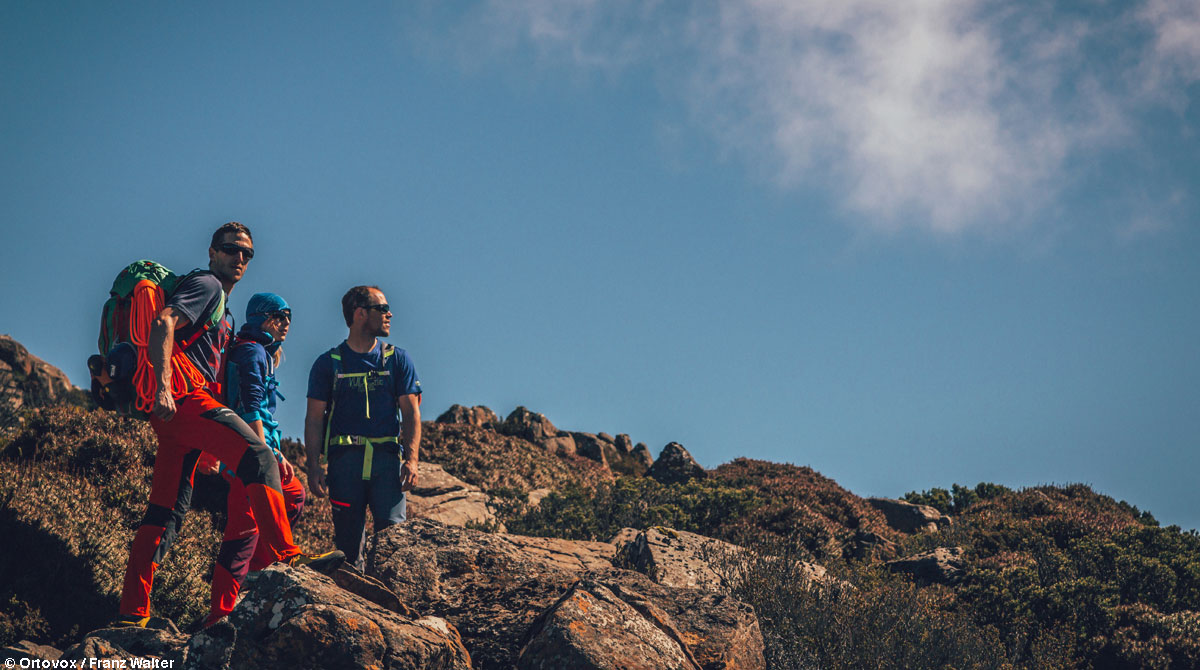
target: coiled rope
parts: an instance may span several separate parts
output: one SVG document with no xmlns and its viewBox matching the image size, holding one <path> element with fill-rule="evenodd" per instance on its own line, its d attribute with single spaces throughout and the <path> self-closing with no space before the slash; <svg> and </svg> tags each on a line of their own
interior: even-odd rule
<svg viewBox="0 0 1200 670">
<path fill-rule="evenodd" d="M 137 349 L 137 366 L 132 381 L 137 395 L 136 406 L 139 411 L 150 413 L 153 409 L 157 382 L 152 364 L 149 358 L 148 349 L 151 324 L 165 305 L 165 296 L 161 287 L 151 281 L 143 280 L 136 285 L 131 295 L 129 326 L 130 341 Z M 192 361 L 186 357 L 182 348 L 174 346 L 170 363 L 172 367 L 172 395 L 177 398 L 205 385 L 205 378 Z"/>
</svg>

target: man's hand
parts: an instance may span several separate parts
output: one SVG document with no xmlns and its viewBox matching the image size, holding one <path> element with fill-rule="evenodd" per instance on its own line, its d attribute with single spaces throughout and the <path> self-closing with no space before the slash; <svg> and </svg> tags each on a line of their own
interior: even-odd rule
<svg viewBox="0 0 1200 670">
<path fill-rule="evenodd" d="M 279 470 L 281 479 L 281 483 L 285 484 L 289 482 L 293 479 L 295 472 L 295 468 L 285 456 L 279 463 Z"/>
<path fill-rule="evenodd" d="M 176 413 L 176 406 L 172 395 L 169 388 L 158 390 L 155 397 L 155 403 L 153 409 L 153 414 L 164 421 L 170 421 Z"/>
<path fill-rule="evenodd" d="M 401 468 L 400 480 L 402 491 L 410 491 L 417 483 L 419 475 L 418 468 L 418 463 L 415 459 L 405 460 Z"/>
<path fill-rule="evenodd" d="M 314 496 L 318 498 L 326 497 L 327 493 L 325 483 L 325 475 L 324 466 L 318 461 L 309 467 L 308 476 L 308 481 L 309 487 Z"/>
<path fill-rule="evenodd" d="M 305 421 L 305 445 L 307 460 L 308 484 L 313 494 L 318 498 L 325 497 L 327 493 L 325 485 L 325 469 L 321 462 L 321 454 L 325 427 L 324 418 L 327 403 L 308 397 Z"/>
</svg>

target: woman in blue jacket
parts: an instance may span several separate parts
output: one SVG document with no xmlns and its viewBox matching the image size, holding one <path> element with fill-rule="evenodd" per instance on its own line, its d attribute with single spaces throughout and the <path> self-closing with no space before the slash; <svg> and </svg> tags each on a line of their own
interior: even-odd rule
<svg viewBox="0 0 1200 670">
<path fill-rule="evenodd" d="M 274 452 L 279 463 L 284 498 L 289 520 L 294 524 L 303 507 L 305 499 L 304 489 L 291 464 L 280 452 L 281 431 L 274 415 L 278 399 L 285 399 L 278 391 L 275 370 L 282 356 L 281 346 L 290 329 L 291 309 L 283 298 L 273 293 L 258 293 L 252 296 L 247 306 L 246 321 L 230 344 L 227 357 L 224 393 L 227 406 L 234 410 L 264 441 Z M 229 614 L 235 604 L 241 585 L 249 571 L 263 569 L 275 560 L 266 544 L 258 546 L 258 530 L 243 486 L 224 463 L 220 469 L 231 485 L 227 501 L 228 519 L 213 575 L 211 609 L 204 626 L 211 625 Z"/>
</svg>

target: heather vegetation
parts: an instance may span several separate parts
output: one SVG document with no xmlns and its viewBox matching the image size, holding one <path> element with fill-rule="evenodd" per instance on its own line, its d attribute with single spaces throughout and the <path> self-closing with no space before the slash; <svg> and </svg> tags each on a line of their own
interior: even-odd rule
<svg viewBox="0 0 1200 670">
<path fill-rule="evenodd" d="M 54 643 L 75 642 L 79 633 L 99 627 L 115 615 L 129 545 L 148 496 L 154 440 L 146 423 L 68 406 L 55 406 L 30 411 L 14 437 L 4 445 L 0 462 L 0 533 L 8 547 L 0 558 L 0 644 L 29 638 Z M 195 513 L 189 517 L 169 560 L 156 574 L 154 606 L 157 612 L 176 621 L 191 622 L 207 610 L 208 574 L 215 552 L 216 534 L 209 517 Z"/>
<path fill-rule="evenodd" d="M 519 505 L 508 509 L 510 515 L 505 521 L 509 531 L 520 534 L 580 540 L 606 541 L 624 528 L 644 529 L 655 525 L 717 537 L 733 535 L 746 516 L 766 502 L 753 491 L 727 486 L 713 480 L 698 480 L 668 485 L 644 477 L 622 477 L 611 483 L 602 483 L 592 488 L 573 483 L 549 494 L 536 506 Z M 510 499 L 519 494 L 505 491 Z"/>
<path fill-rule="evenodd" d="M 957 599 L 977 622 L 997 629 L 1021 658 L 1034 659 L 1043 651 L 1038 642 L 1052 635 L 1079 667 L 1116 668 L 1200 667 L 1200 535 L 1174 527 L 1163 528 L 1148 514 L 1079 485 L 1037 487 L 1016 492 L 982 483 L 973 489 L 956 486 L 949 496 L 949 509 L 958 511 L 953 527 L 936 534 L 914 537 L 909 543 L 911 550 L 954 544 L 965 549 L 969 560 L 966 577 L 956 588 Z M 935 490 L 909 496 L 909 500 L 946 500 L 946 491 Z"/>
<path fill-rule="evenodd" d="M 1161 526 L 1148 514 L 1077 484 L 1014 490 L 988 483 L 909 493 L 906 499 L 953 516 L 938 532 L 900 533 L 872 505 L 809 468 L 738 459 L 685 482 L 665 484 L 647 476 L 615 476 L 593 460 L 554 453 L 524 439 L 465 424 L 426 423 L 424 458 L 491 494 L 497 515 L 510 533 L 587 540 L 608 540 L 622 529 L 664 526 L 718 538 L 751 549 L 713 556 L 733 595 L 756 608 L 771 668 L 1200 668 L 1200 535 Z M 67 406 L 24 409 L 0 444 L 0 530 L 9 549 L 0 554 L 0 644 L 26 639 L 65 645 L 114 616 L 129 541 L 145 507 L 155 443 L 147 424 Z M 219 539 L 225 493 L 217 478 L 198 478 L 195 507 L 155 582 L 153 609 L 186 627 L 206 611 L 213 554 Z M 888 570 L 888 560 L 920 554 L 939 547 L 962 547 L 963 575 L 951 584 L 931 584 Z M 312 500 L 295 533 L 302 546 L 326 548 L 332 535 L 327 500 Z M 304 473 L 303 446 L 287 439 L 282 448 Z M 828 579 L 818 582 L 805 578 L 811 561 L 828 568 Z"/>
</svg>

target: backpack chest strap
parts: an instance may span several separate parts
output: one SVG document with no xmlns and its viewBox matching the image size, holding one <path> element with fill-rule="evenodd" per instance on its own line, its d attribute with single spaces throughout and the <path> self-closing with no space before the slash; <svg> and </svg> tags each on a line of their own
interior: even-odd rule
<svg viewBox="0 0 1200 670">
<path fill-rule="evenodd" d="M 342 373 L 342 358 L 339 347 L 334 347 L 328 352 L 330 356 L 333 370 L 333 378 L 331 386 L 331 399 L 325 423 L 325 432 L 324 451 L 328 456 L 328 449 L 331 442 L 330 430 L 332 423 L 334 410 L 336 409 L 337 389 L 340 380 L 361 377 L 366 407 L 366 418 L 370 419 L 370 412 L 368 379 L 373 376 L 391 376 L 388 369 L 359 373 Z M 382 357 L 383 367 L 387 368 L 394 351 L 394 347 L 387 343 L 383 348 Z M 369 479 L 371 443 L 367 442 L 367 455 L 364 459 L 364 465 L 365 479 Z M 376 444 L 383 438 L 375 438 Z"/>
<path fill-rule="evenodd" d="M 362 473 L 362 479 L 367 480 L 371 479 L 374 445 L 395 444 L 399 450 L 399 442 L 394 438 L 385 437 L 373 438 L 356 435 L 339 435 L 331 438 L 328 444 L 344 446 L 364 446 Z"/>
</svg>

